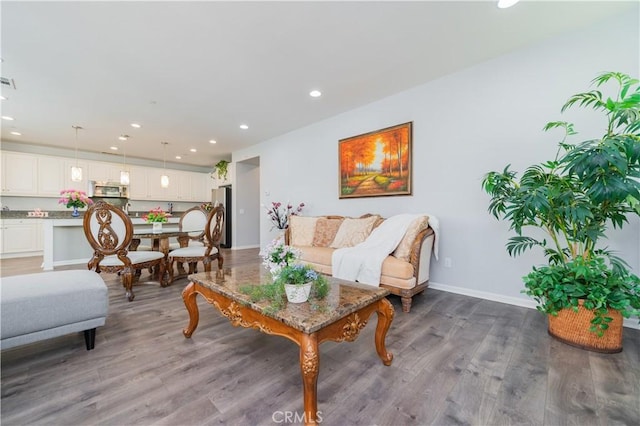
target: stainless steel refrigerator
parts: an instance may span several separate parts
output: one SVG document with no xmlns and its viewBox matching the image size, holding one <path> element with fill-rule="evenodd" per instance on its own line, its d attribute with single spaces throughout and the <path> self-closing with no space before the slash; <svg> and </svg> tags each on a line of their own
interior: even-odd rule
<svg viewBox="0 0 640 426">
<path fill-rule="evenodd" d="M 224 206 L 225 212 L 224 228 L 222 234 L 221 247 L 226 248 L 231 248 L 232 241 L 231 238 L 231 204 L 232 200 L 231 193 L 231 187 L 220 187 L 220 188 L 212 190 L 212 197 L 211 201 L 214 206 L 221 204 Z"/>
</svg>

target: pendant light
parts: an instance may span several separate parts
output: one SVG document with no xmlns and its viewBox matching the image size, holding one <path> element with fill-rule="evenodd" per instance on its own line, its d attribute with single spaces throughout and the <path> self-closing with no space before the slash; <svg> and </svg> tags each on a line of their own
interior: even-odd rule
<svg viewBox="0 0 640 426">
<path fill-rule="evenodd" d="M 163 155 L 164 169 L 164 173 L 161 177 L 161 187 L 164 188 L 168 188 L 169 186 L 169 178 L 167 174 L 166 173 L 166 147 L 168 144 L 168 142 L 160 142 L 163 146 Z"/>
<path fill-rule="evenodd" d="M 121 170 L 120 175 L 120 184 L 123 185 L 129 185 L 130 181 L 130 177 L 129 173 L 126 168 L 126 143 L 124 143 L 128 140 L 129 136 L 128 135 L 124 135 L 119 138 L 123 141 L 123 170 Z"/>
<path fill-rule="evenodd" d="M 81 182 L 83 178 L 82 173 L 82 169 L 78 165 L 78 130 L 84 129 L 78 125 L 74 125 L 71 127 L 75 129 L 75 158 L 76 162 L 75 166 L 71 166 L 71 180 L 74 182 Z"/>
</svg>

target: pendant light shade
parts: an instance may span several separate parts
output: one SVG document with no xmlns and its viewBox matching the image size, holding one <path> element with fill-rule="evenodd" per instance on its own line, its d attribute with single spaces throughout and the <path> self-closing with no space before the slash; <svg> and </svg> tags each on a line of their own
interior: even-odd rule
<svg viewBox="0 0 640 426">
<path fill-rule="evenodd" d="M 169 186 L 169 178 L 167 174 L 166 173 L 166 147 L 168 144 L 168 142 L 160 142 L 163 146 L 163 155 L 164 169 L 164 173 L 161 177 L 161 181 L 160 181 L 162 189 L 163 188 L 168 188 Z"/>
<path fill-rule="evenodd" d="M 77 125 L 74 125 L 71 127 L 75 129 L 75 158 L 76 162 L 75 166 L 71 166 L 71 180 L 74 182 L 81 182 L 83 179 L 82 173 L 82 169 L 78 165 L 78 130 L 82 130 L 83 128 Z"/>
<path fill-rule="evenodd" d="M 120 175 L 120 184 L 123 185 L 129 185 L 130 181 L 130 176 L 128 170 L 127 172 L 126 163 L 126 147 L 125 143 L 128 139 L 129 137 L 128 135 L 124 135 L 119 138 L 124 141 L 123 142 L 123 170 L 121 170 Z"/>
<path fill-rule="evenodd" d="M 120 184 L 123 185 L 129 185 L 130 181 L 129 171 L 124 170 L 120 172 Z"/>
</svg>

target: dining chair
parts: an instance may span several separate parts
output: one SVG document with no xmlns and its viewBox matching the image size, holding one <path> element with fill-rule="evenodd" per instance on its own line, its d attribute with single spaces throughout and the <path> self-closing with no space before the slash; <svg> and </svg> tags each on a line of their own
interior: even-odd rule
<svg viewBox="0 0 640 426">
<path fill-rule="evenodd" d="M 168 285 L 165 281 L 166 263 L 164 253 L 157 251 L 129 251 L 128 247 L 131 242 L 133 233 L 133 227 L 130 217 L 120 209 L 103 201 L 99 201 L 92 204 L 84 215 L 83 224 L 84 233 L 93 251 L 92 257 L 88 263 L 88 269 L 98 272 L 117 273 L 122 277 L 122 283 L 125 289 L 128 300 L 132 301 L 135 297 L 132 287 L 136 271 L 157 266 L 159 270 L 159 281 L 162 286 Z"/>
<path fill-rule="evenodd" d="M 189 234 L 188 246 L 204 246 L 204 240 L 205 228 L 208 217 L 208 212 L 199 206 L 195 206 L 185 211 L 179 221 L 179 229 L 182 231 L 187 231 Z M 181 247 L 176 238 L 169 245 L 169 250 L 174 250 Z"/>
<path fill-rule="evenodd" d="M 211 210 L 208 215 L 205 227 L 203 246 L 190 246 L 179 248 L 169 252 L 168 261 L 169 279 L 169 283 L 173 282 L 174 278 L 174 263 L 189 263 L 189 274 L 194 273 L 197 262 L 202 262 L 206 273 L 211 271 L 211 262 L 217 259 L 218 265 L 218 269 L 222 269 L 224 260 L 220 250 L 220 246 L 225 218 L 224 215 L 224 206 L 220 205 Z"/>
</svg>

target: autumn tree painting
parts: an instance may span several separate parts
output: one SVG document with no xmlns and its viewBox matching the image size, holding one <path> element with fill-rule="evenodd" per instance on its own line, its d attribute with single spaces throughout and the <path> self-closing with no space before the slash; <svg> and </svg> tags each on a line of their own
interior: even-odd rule
<svg viewBox="0 0 640 426">
<path fill-rule="evenodd" d="M 412 122 L 403 124 L 340 140 L 339 147 L 340 198 L 348 198 L 395 195 L 411 195 L 411 154 Z"/>
</svg>

